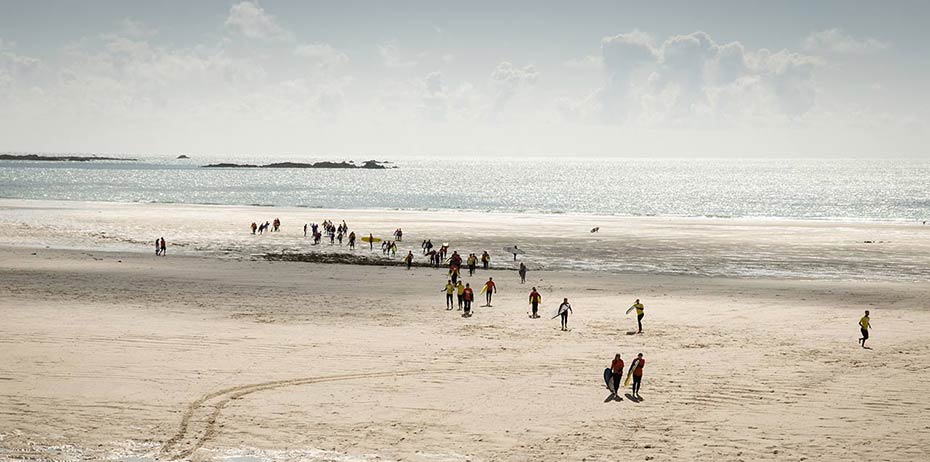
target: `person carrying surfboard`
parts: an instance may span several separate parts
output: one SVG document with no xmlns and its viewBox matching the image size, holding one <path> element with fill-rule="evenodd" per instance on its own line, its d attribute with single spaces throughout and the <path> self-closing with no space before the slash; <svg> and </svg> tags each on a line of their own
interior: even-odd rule
<svg viewBox="0 0 930 462">
<path fill-rule="evenodd" d="M 463 317 L 471 317 L 471 304 L 474 298 L 473 290 L 470 288 L 470 284 L 466 284 L 463 292 L 464 310 Z"/>
<path fill-rule="evenodd" d="M 529 316 L 532 318 L 539 318 L 538 311 L 538 307 L 541 302 L 541 295 L 537 291 L 536 287 L 533 287 L 529 295 L 529 303 L 531 304 L 532 314 Z"/>
<path fill-rule="evenodd" d="M 371 251 L 373 251 L 374 238 L 372 233 L 370 233 L 368 237 L 370 248 Z"/>
<path fill-rule="evenodd" d="M 867 348 L 864 343 L 869 339 L 870 319 L 870 314 L 868 310 L 866 310 L 865 315 L 861 318 L 859 322 L 861 334 L 862 335 L 859 340 L 860 345 L 864 348 Z"/>
<path fill-rule="evenodd" d="M 512 250 L 514 261 L 517 261 L 518 249 L 517 245 L 513 245 Z"/>
<path fill-rule="evenodd" d="M 640 399 L 639 392 L 643 374 L 643 369 L 645 362 L 642 353 L 638 353 L 637 358 L 633 362 L 628 372 L 627 380 L 624 384 L 624 386 L 628 385 L 631 378 L 633 383 L 631 395 L 635 398 Z"/>
<path fill-rule="evenodd" d="M 487 270 L 489 266 L 490 258 L 490 256 L 487 251 L 484 251 L 481 257 L 481 261 L 483 266 L 483 269 Z"/>
<path fill-rule="evenodd" d="M 621 357 L 621 354 L 617 353 L 611 364 L 611 373 L 612 371 L 611 380 L 612 386 L 611 390 L 613 394 L 618 393 L 625 364 Z"/>
<path fill-rule="evenodd" d="M 636 333 L 642 334 L 642 320 L 644 316 L 644 305 L 637 298 L 634 303 L 631 307 L 627 309 L 626 314 L 628 314 L 635 309 L 637 314 L 638 332 Z"/>
<path fill-rule="evenodd" d="M 486 282 L 481 291 L 483 293 L 486 295 L 486 306 L 491 308 L 492 294 L 497 292 L 496 285 L 493 281 L 493 278 L 489 277 L 488 281 Z"/>
<path fill-rule="evenodd" d="M 568 321 L 568 317 L 572 310 L 571 306 L 567 298 L 563 298 L 563 302 L 559 307 L 556 316 L 552 318 L 561 317 L 561 331 L 567 331 L 568 329 L 567 325 Z"/>
<path fill-rule="evenodd" d="M 456 289 L 456 285 L 452 283 L 451 278 L 441 291 L 446 293 L 446 302 L 447 310 L 451 310 L 454 308 L 453 301 L 453 295 Z"/>
</svg>

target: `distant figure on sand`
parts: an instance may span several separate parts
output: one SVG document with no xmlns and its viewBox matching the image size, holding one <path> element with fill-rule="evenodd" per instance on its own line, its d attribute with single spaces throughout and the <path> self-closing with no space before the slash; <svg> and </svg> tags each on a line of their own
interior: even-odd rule
<svg viewBox="0 0 930 462">
<path fill-rule="evenodd" d="M 490 257 L 487 251 L 484 251 L 481 257 L 481 261 L 483 266 L 483 269 L 487 270 L 489 266 Z"/>
<path fill-rule="evenodd" d="M 512 252 L 514 261 L 518 260 L 517 259 L 518 253 L 517 251 L 519 250 L 517 246 L 518 245 L 513 245 L 513 248 L 514 252 Z"/>
<path fill-rule="evenodd" d="M 475 271 L 476 269 L 477 261 L 477 257 L 474 253 L 470 253 L 466 261 L 468 268 L 469 272 L 469 276 L 474 276 Z"/>
<path fill-rule="evenodd" d="M 633 309 L 636 309 L 638 329 L 637 333 L 641 334 L 643 332 L 642 325 L 642 320 L 644 316 L 644 306 L 639 299 L 636 299 L 633 305 L 628 310 L 628 312 Z"/>
<path fill-rule="evenodd" d="M 303 227 L 303 236 L 305 237 L 307 236 L 307 232 L 308 224 L 305 223 Z"/>
<path fill-rule="evenodd" d="M 464 295 L 465 287 L 462 281 L 460 279 L 456 285 L 457 297 L 458 309 L 462 311 L 464 304 Z"/>
<path fill-rule="evenodd" d="M 166 242 L 164 238 L 165 237 L 161 237 L 160 242 L 160 252 L 162 257 L 166 256 Z"/>
<path fill-rule="evenodd" d="M 374 240 L 373 235 L 371 232 L 369 235 L 369 240 L 370 250 L 374 251 L 373 250 L 373 246 Z"/>
<path fill-rule="evenodd" d="M 639 394 L 643 373 L 643 369 L 645 362 L 643 358 L 643 354 L 639 353 L 631 365 L 628 376 L 632 376 L 632 396 L 637 399 L 640 398 Z"/>
<path fill-rule="evenodd" d="M 611 371 L 612 393 L 615 394 L 619 392 L 619 387 L 621 383 L 621 379 L 623 374 L 623 369 L 625 365 L 619 353 L 617 353 L 611 364 Z"/>
<path fill-rule="evenodd" d="M 865 344 L 869 337 L 870 321 L 870 314 L 868 310 L 866 310 L 864 315 L 859 322 L 861 334 L 859 341 L 860 345 L 864 348 L 868 348 Z"/>
<path fill-rule="evenodd" d="M 526 280 L 527 269 L 526 265 L 522 262 L 521 261 L 520 266 L 518 272 L 519 275 L 521 280 L 521 284 L 524 284 Z"/>
<path fill-rule="evenodd" d="M 470 288 L 470 284 L 466 284 L 462 294 L 464 305 L 464 310 L 463 317 L 471 317 L 471 304 L 474 298 L 473 290 Z"/>
<path fill-rule="evenodd" d="M 599 227 L 595 227 L 593 228 L 592 228 L 590 232 L 593 233 L 597 233 L 599 231 Z"/>
<path fill-rule="evenodd" d="M 563 303 L 559 306 L 558 311 L 556 317 L 561 317 L 561 331 L 567 331 L 568 329 L 567 324 L 569 315 L 572 311 L 572 308 L 567 298 L 563 298 Z"/>
<path fill-rule="evenodd" d="M 529 302 L 531 306 L 532 313 L 529 318 L 539 318 L 538 311 L 539 304 L 541 303 L 541 295 L 537 291 L 536 287 L 533 287 L 529 295 Z"/>
<path fill-rule="evenodd" d="M 407 270 L 410 270 L 411 268 L 414 257 L 412 253 L 412 251 L 408 251 L 408 255 L 405 258 L 405 259 Z"/>
<path fill-rule="evenodd" d="M 254 222 L 252 222 L 251 226 L 250 226 L 252 234 L 255 235 L 258 227 L 256 223 Z"/>
<path fill-rule="evenodd" d="M 160 256 L 160 241 L 157 237 L 155 240 L 155 254 L 156 256 Z"/>
<path fill-rule="evenodd" d="M 446 302 L 447 310 L 451 310 L 454 308 L 453 301 L 453 295 L 456 290 L 456 285 L 452 283 L 451 278 L 442 290 L 446 295 Z"/>
<path fill-rule="evenodd" d="M 348 239 L 348 244 L 350 249 L 354 250 L 356 246 L 356 235 L 354 231 L 353 231 L 349 234 Z"/>
<path fill-rule="evenodd" d="M 482 290 L 486 296 L 486 306 L 491 308 L 492 294 L 497 292 L 496 285 L 493 281 L 493 278 L 489 278 L 485 284 Z"/>
</svg>

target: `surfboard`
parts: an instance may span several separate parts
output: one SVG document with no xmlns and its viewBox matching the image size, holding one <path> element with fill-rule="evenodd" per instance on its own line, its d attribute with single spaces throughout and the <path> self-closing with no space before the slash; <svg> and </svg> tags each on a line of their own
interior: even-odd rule
<svg viewBox="0 0 930 462">
<path fill-rule="evenodd" d="M 625 314 L 629 314 L 634 310 L 635 306 L 631 306 L 631 307 L 627 309 Z"/>
<path fill-rule="evenodd" d="M 604 370 L 604 377 L 605 383 L 607 387 L 612 393 L 617 393 L 615 392 L 617 391 L 612 388 L 612 371 L 609 367 Z"/>
<path fill-rule="evenodd" d="M 480 291 L 480 294 L 482 294 L 486 293 L 488 286 L 486 285 L 484 285 Z"/>
<path fill-rule="evenodd" d="M 517 255 L 525 254 L 525 251 L 521 249 L 514 247 L 504 247 L 503 250 L 504 251 L 511 254 L 519 254 Z"/>
<path fill-rule="evenodd" d="M 380 238 L 376 238 L 378 237 L 373 238 L 370 238 L 366 236 L 361 238 L 361 241 L 366 242 L 370 242 L 375 243 L 380 242 L 383 240 Z"/>
<path fill-rule="evenodd" d="M 634 360 L 631 366 L 632 366 L 624 382 L 624 387 L 625 387 L 629 386 L 632 379 L 633 373 L 633 372 L 636 368 L 637 362 L 640 359 L 635 359 L 637 360 Z"/>
</svg>

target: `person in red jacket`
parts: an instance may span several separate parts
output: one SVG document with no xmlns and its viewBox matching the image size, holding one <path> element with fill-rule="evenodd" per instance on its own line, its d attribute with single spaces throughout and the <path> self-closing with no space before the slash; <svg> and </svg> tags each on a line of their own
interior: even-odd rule
<svg viewBox="0 0 930 462">
<path fill-rule="evenodd" d="M 612 379 L 613 389 L 612 387 L 613 394 L 619 393 L 619 387 L 621 383 L 621 379 L 623 374 L 624 362 L 622 359 L 620 354 L 618 352 L 613 360 L 611 364 Z"/>
<path fill-rule="evenodd" d="M 492 295 L 497 292 L 496 285 L 493 280 L 490 276 L 488 280 L 485 284 L 483 288 L 483 292 L 485 292 L 486 298 L 486 306 L 491 308 Z"/>
<path fill-rule="evenodd" d="M 642 353 L 639 353 L 631 365 L 628 375 L 632 375 L 632 396 L 638 399 L 640 398 L 639 394 L 645 361 Z"/>
<path fill-rule="evenodd" d="M 531 318 L 539 318 L 538 312 L 538 308 L 541 301 L 541 295 L 537 291 L 536 287 L 533 287 L 531 292 L 529 295 L 529 302 L 531 305 L 532 311 Z"/>
<path fill-rule="evenodd" d="M 470 288 L 470 284 L 466 284 L 462 295 L 464 303 L 464 310 L 463 317 L 471 317 L 471 304 L 474 298 L 473 290 Z"/>
</svg>

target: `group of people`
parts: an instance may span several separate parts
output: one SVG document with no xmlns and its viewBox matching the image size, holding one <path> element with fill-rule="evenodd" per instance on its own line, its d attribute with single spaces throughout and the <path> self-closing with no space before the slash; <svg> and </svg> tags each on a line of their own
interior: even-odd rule
<svg viewBox="0 0 930 462">
<path fill-rule="evenodd" d="M 331 245 L 335 245 L 337 240 L 341 247 L 345 235 L 348 231 L 348 226 L 344 220 L 338 227 L 331 220 L 324 220 L 322 224 L 311 223 L 303 225 L 303 231 L 304 237 L 307 237 L 309 225 L 310 233 L 314 245 L 319 245 L 324 235 L 329 239 Z"/>
<path fill-rule="evenodd" d="M 631 364 L 627 373 L 627 379 L 623 386 L 628 385 L 632 380 L 632 388 L 630 397 L 637 400 L 641 399 L 639 392 L 642 380 L 645 361 L 642 353 L 638 353 L 637 357 Z M 611 393 L 611 398 L 616 397 L 619 392 L 625 365 L 620 353 L 617 353 L 612 362 L 610 368 L 611 375 L 607 385 Z"/>
<path fill-rule="evenodd" d="M 154 243 L 155 249 L 155 256 L 166 256 L 166 242 L 163 236 L 159 238 L 156 238 Z"/>
</svg>

